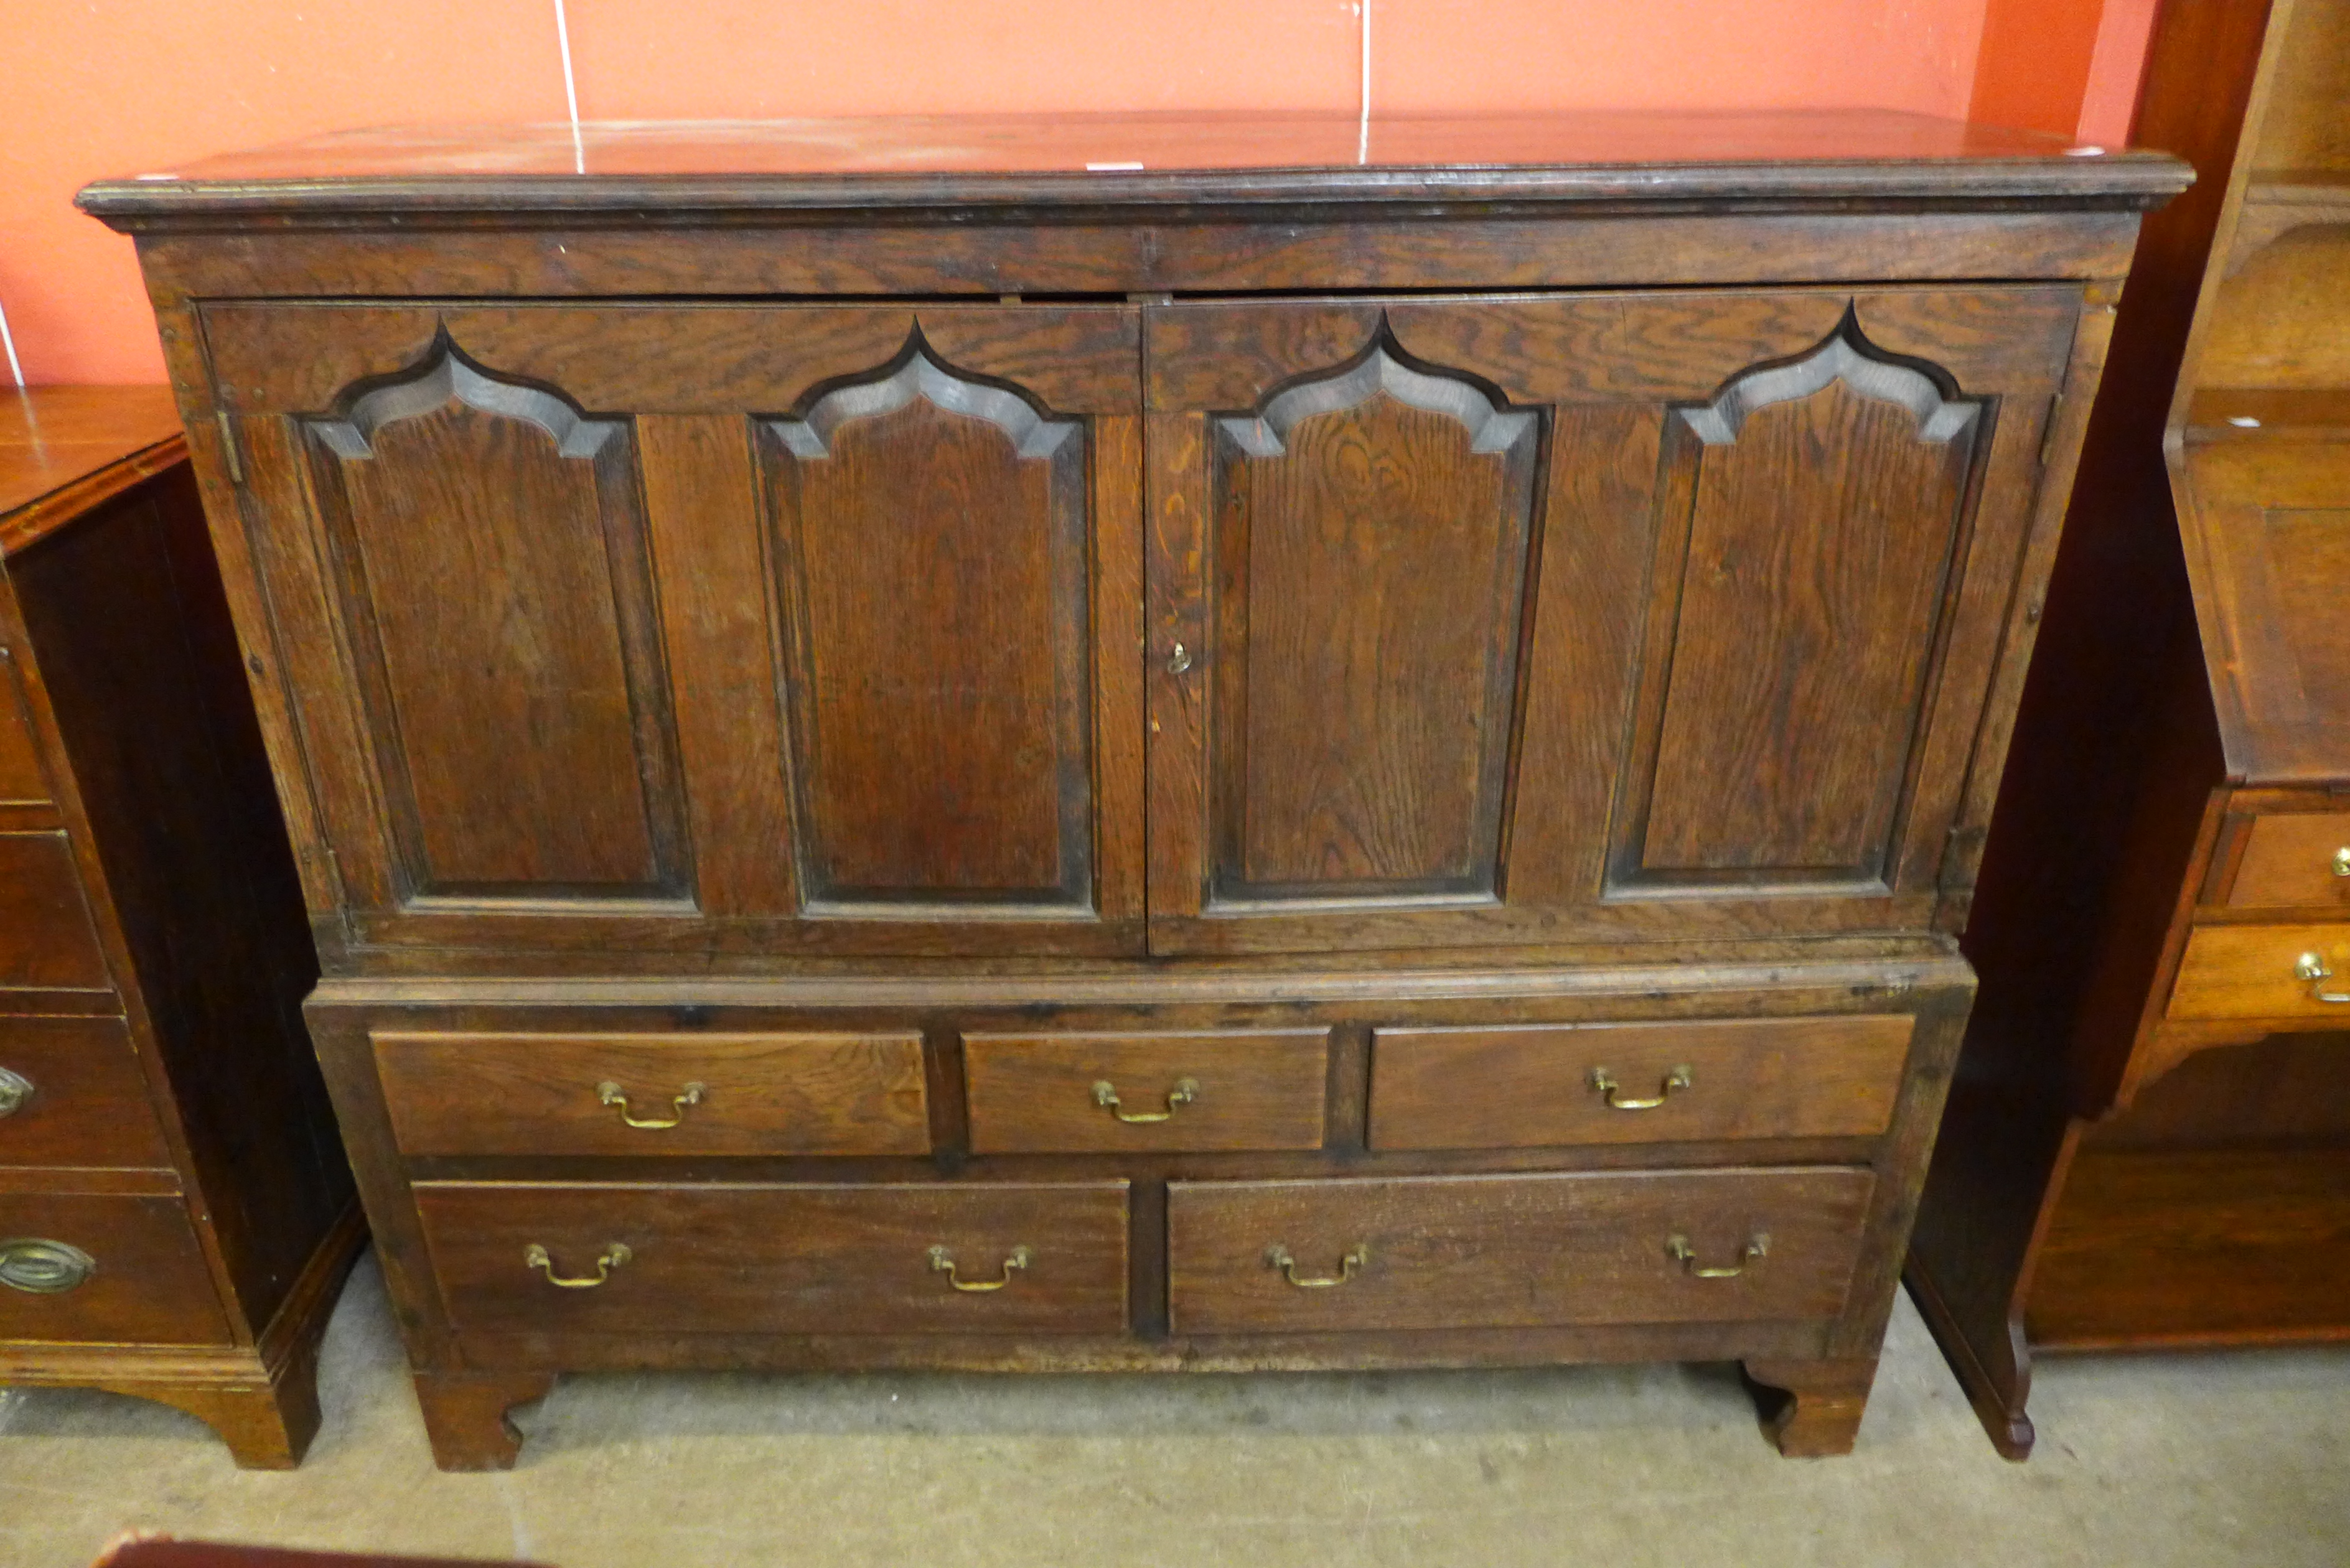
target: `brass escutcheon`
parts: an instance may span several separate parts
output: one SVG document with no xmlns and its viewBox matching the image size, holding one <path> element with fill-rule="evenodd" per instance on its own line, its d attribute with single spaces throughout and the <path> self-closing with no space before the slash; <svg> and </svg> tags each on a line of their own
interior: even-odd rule
<svg viewBox="0 0 2350 1568">
<path fill-rule="evenodd" d="M 524 1251 L 526 1266 L 542 1272 L 550 1284 L 567 1290 L 591 1289 L 606 1283 L 614 1269 L 632 1260 L 632 1251 L 623 1243 L 611 1242 L 597 1259 L 595 1276 L 591 1277 L 568 1277 L 556 1274 L 548 1249 L 537 1243 L 529 1244 Z"/>
<path fill-rule="evenodd" d="M 650 1130 L 666 1130 L 681 1125 L 687 1108 L 701 1104 L 706 1091 L 705 1085 L 698 1081 L 686 1084 L 683 1092 L 672 1099 L 672 1106 L 676 1115 L 667 1118 L 639 1118 L 630 1114 L 629 1100 L 616 1081 L 604 1081 L 597 1086 L 600 1105 L 618 1108 L 622 1123 L 630 1127 Z"/>
<path fill-rule="evenodd" d="M 1616 1110 L 1635 1111 L 1653 1109 L 1664 1105 L 1675 1090 L 1685 1091 L 1693 1088 L 1693 1072 L 1687 1064 L 1675 1065 L 1662 1081 L 1657 1096 L 1647 1098 L 1620 1097 L 1618 1083 L 1607 1067 L 1595 1067 L 1590 1075 L 1591 1088 L 1601 1096 L 1608 1106 Z"/>
<path fill-rule="evenodd" d="M 1668 1239 L 1665 1249 L 1671 1259 L 1682 1264 L 1686 1272 L 1694 1278 L 1710 1280 L 1736 1278 L 1743 1274 L 1750 1264 L 1767 1256 L 1771 1239 L 1767 1233 L 1757 1233 L 1747 1242 L 1742 1262 L 1736 1265 L 1710 1267 L 1699 1266 L 1694 1251 L 1685 1235 L 1674 1234 Z"/>
<path fill-rule="evenodd" d="M 1268 1266 L 1279 1270 L 1291 1286 L 1303 1289 L 1332 1288 L 1350 1282 L 1367 1262 L 1370 1251 L 1367 1243 L 1358 1243 L 1341 1258 L 1339 1272 L 1336 1276 L 1301 1277 L 1296 1273 L 1295 1261 L 1284 1246 L 1277 1243 L 1267 1249 L 1264 1257 Z"/>
<path fill-rule="evenodd" d="M 959 1277 L 954 1258 L 946 1246 L 934 1244 L 928 1249 L 927 1256 L 931 1271 L 947 1274 L 950 1285 L 958 1292 L 977 1293 L 995 1292 L 1011 1284 L 1014 1272 L 1028 1269 L 1035 1254 L 1025 1245 L 1015 1247 L 1003 1263 L 1001 1277 L 991 1281 L 966 1281 Z"/>
<path fill-rule="evenodd" d="M 2350 846 L 2345 846 L 2334 852 L 2332 862 L 2332 872 L 2337 877 L 2350 878 Z"/>
<path fill-rule="evenodd" d="M 1195 1079 L 1186 1077 L 1179 1080 L 1166 1097 L 1165 1111 L 1129 1113 L 1121 1108 L 1122 1102 L 1112 1083 L 1105 1080 L 1092 1084 L 1093 1101 L 1097 1106 L 1107 1109 L 1117 1120 L 1130 1125 L 1152 1124 L 1170 1120 L 1180 1106 L 1196 1102 L 1201 1087 Z"/>
</svg>

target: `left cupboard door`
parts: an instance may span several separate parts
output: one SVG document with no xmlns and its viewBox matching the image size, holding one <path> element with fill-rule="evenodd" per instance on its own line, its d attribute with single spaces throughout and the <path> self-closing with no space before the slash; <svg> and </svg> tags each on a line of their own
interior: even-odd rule
<svg viewBox="0 0 2350 1568">
<path fill-rule="evenodd" d="M 1139 336 L 1135 310 L 1100 307 L 218 304 L 203 311 L 215 398 L 236 443 L 238 493 L 299 735 L 304 775 L 280 786 L 310 793 L 341 901 L 322 924 L 352 946 L 662 953 L 1118 953 L 1140 950 L 1142 836 Z"/>
</svg>

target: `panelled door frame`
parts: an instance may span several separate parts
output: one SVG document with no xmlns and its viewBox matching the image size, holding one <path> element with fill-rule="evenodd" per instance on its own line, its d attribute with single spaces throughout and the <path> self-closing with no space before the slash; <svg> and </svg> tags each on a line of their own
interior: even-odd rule
<svg viewBox="0 0 2350 1568">
<path fill-rule="evenodd" d="M 1921 929 L 1931 922 L 1943 861 L 2025 557 L 2052 410 L 2072 355 L 2083 296 L 2078 286 L 2022 284 L 1174 303 L 1147 310 L 1150 947 L 1167 954 L 1464 946 Z M 1464 430 L 1487 410 L 1541 421 L 1503 798 L 1489 893 L 1345 890 L 1326 898 L 1232 899 L 1217 882 L 1218 807 L 1235 789 L 1215 744 L 1230 609 L 1219 607 L 1219 475 L 1236 438 L 1282 401 L 1342 380 L 1379 354 L 1466 389 L 1453 400 Z M 1868 819 L 1880 842 L 1863 862 L 1817 874 L 1642 875 L 1634 806 L 1643 796 L 1641 713 L 1665 700 L 1679 588 L 1657 578 L 1691 499 L 1690 446 L 1736 438 L 1739 421 L 1825 388 L 1854 400 L 1898 403 L 1917 441 L 1960 443 L 1961 487 L 1898 753 L 1898 782 Z"/>
<path fill-rule="evenodd" d="M 596 950 L 600 965 L 674 962 L 678 954 L 1139 952 L 1143 912 L 1139 325 L 1132 306 L 692 304 L 602 300 L 583 303 L 220 302 L 201 307 L 216 395 L 237 452 L 247 532 L 259 566 L 341 908 L 316 912 L 353 946 Z M 655 885 L 624 889 L 426 888 L 418 877 L 414 828 L 398 810 L 397 724 L 353 676 L 366 637 L 320 478 L 361 403 L 387 420 L 450 402 L 444 385 L 468 377 L 468 405 L 520 418 L 592 461 L 622 512 L 640 520 L 646 639 L 629 649 L 630 703 L 649 811 L 673 815 Z M 1052 818 L 1083 837 L 1042 897 L 967 901 L 829 898 L 807 881 L 804 785 L 790 764 L 806 707 L 792 638 L 772 470 L 919 400 L 943 423 L 990 424 L 1015 447 L 1039 429 L 1055 438 L 1006 461 L 1052 465 L 1061 522 L 1078 530 L 1051 585 L 1061 627 L 1036 629 L 1056 649 L 1057 755 L 1081 749 Z"/>
</svg>

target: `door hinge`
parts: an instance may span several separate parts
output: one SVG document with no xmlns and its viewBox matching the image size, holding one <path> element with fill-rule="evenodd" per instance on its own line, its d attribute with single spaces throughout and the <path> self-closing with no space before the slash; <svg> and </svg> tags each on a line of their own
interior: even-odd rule
<svg viewBox="0 0 2350 1568">
<path fill-rule="evenodd" d="M 226 467 L 233 483 L 240 486 L 245 483 L 245 475 L 242 466 L 238 445 L 230 415 L 224 410 L 215 412 L 215 420 L 220 433 Z"/>
</svg>

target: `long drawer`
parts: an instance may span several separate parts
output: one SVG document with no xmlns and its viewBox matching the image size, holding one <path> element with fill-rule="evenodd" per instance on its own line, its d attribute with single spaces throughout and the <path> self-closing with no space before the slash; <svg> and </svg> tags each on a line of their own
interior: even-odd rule
<svg viewBox="0 0 2350 1568">
<path fill-rule="evenodd" d="M 2334 1021 L 2350 1029 L 2350 924 L 2331 925 L 2214 925 L 2199 927 L 2190 933 L 2167 1012 L 2179 1020 L 2303 1019 Z"/>
<path fill-rule="evenodd" d="M 165 1168 L 173 1164 L 123 1022 L 113 1018 L 0 1016 L 0 1166 L 52 1166 Z"/>
<path fill-rule="evenodd" d="M 1052 1184 L 718 1185 L 669 1186 L 610 1183 L 419 1183 L 412 1189 L 448 1312 L 460 1329 L 590 1333 L 1005 1334 L 1118 1334 L 1127 1326 L 1128 1204 L 1124 1180 Z"/>
<path fill-rule="evenodd" d="M 111 981 L 74 862 L 69 839 L 60 831 L 0 833 L 0 988 L 102 990 Z"/>
<path fill-rule="evenodd" d="M 0 1340 L 118 1343 L 215 1344 L 231 1337 L 184 1201 L 178 1197 L 40 1193 L 0 1193 Z"/>
<path fill-rule="evenodd" d="M 1831 1319 L 1841 1310 L 1860 1251 L 1874 1177 L 1867 1169 L 1831 1168 L 1625 1174 L 1558 1174 L 1170 1184 L 1169 1197 L 1170 1326 L 1179 1334 L 1516 1327 L 1606 1324 Z"/>
<path fill-rule="evenodd" d="M 2278 813 L 2259 816 L 2251 823 L 2242 857 L 2230 886 L 2225 903 L 2237 909 L 2350 909 L 2350 813 Z"/>
<path fill-rule="evenodd" d="M 967 1034 L 964 1052 L 972 1147 L 974 1152 L 1101 1152 L 1314 1149 L 1323 1146 L 1327 1072 L 1327 1031 L 1296 1031 L 1104 1033 Z"/>
<path fill-rule="evenodd" d="M 1369 1142 L 1374 1149 L 1438 1149 L 1636 1143 L 1737 1138 L 1876 1136 L 1890 1125 L 1915 1023 L 1905 1014 L 1494 1028 L 1378 1030 L 1374 1033 Z"/>
<path fill-rule="evenodd" d="M 371 1038 L 385 1097 L 401 1150 L 416 1155 L 920 1155 L 931 1149 L 920 1036 L 903 1032 L 645 1034 L 380 1033 Z"/>
</svg>

